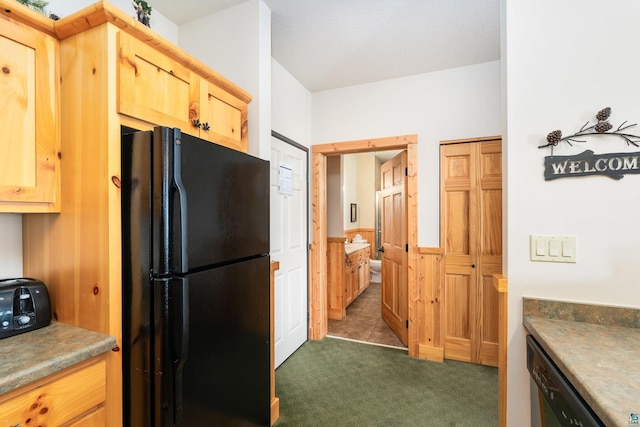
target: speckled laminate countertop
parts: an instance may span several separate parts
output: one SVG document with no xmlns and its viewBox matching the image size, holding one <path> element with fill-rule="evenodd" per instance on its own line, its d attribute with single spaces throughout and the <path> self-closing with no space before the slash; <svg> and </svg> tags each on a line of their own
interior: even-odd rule
<svg viewBox="0 0 640 427">
<path fill-rule="evenodd" d="M 370 243 L 366 242 L 368 243 L 346 243 L 345 246 L 345 252 L 349 255 L 355 252 L 370 246 Z"/>
<path fill-rule="evenodd" d="M 628 427 L 630 413 L 640 414 L 640 310 L 525 298 L 523 302 L 523 323 L 526 328 L 536 339 L 584 399 L 603 422 L 609 427 Z"/>
<path fill-rule="evenodd" d="M 0 340 L 0 394 L 7 392 L 110 350 L 117 345 L 114 337 L 100 333 L 52 321 L 49 326 Z"/>
</svg>

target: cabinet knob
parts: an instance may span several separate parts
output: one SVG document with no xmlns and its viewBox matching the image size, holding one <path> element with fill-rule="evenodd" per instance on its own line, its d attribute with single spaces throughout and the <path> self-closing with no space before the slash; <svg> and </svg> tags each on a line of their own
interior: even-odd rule
<svg viewBox="0 0 640 427">
<path fill-rule="evenodd" d="M 475 268 L 474 269 L 477 267 L 475 266 L 477 265 L 473 264 L 472 263 L 471 268 Z"/>
<path fill-rule="evenodd" d="M 201 123 L 200 123 L 199 119 L 193 119 L 193 121 L 192 122 L 194 127 L 199 128 L 201 127 Z"/>
<path fill-rule="evenodd" d="M 209 131 L 210 129 L 210 124 L 209 126 L 208 122 L 204 122 L 202 125 L 202 129 L 206 131 Z"/>
</svg>

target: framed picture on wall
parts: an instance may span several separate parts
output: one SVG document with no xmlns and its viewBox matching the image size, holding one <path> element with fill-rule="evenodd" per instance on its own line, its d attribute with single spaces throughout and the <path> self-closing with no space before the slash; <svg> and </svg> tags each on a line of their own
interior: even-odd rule
<svg viewBox="0 0 640 427">
<path fill-rule="evenodd" d="M 356 222 L 357 220 L 357 206 L 355 203 L 351 203 L 350 206 L 350 221 L 352 222 Z"/>
</svg>

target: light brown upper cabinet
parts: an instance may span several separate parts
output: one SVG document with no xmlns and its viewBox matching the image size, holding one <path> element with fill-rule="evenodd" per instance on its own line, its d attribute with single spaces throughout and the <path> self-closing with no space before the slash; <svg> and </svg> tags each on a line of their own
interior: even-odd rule
<svg viewBox="0 0 640 427">
<path fill-rule="evenodd" d="M 118 112 L 150 123 L 180 128 L 183 132 L 244 152 L 248 151 L 247 103 L 181 64 L 134 37 L 121 31 L 118 35 L 119 40 L 118 71 L 119 75 L 118 94 Z"/>
<path fill-rule="evenodd" d="M 248 152 L 248 125 L 247 118 L 248 108 L 247 104 L 236 97 L 218 87 L 205 79 L 200 79 L 200 96 L 199 101 L 200 111 L 199 118 L 200 132 L 199 137 L 243 152 Z"/>
<path fill-rule="evenodd" d="M 193 134 L 191 118 L 197 118 L 198 88 L 199 79 L 191 70 L 136 38 L 124 32 L 118 32 L 119 51 L 118 56 L 118 112 L 154 124 L 180 128 L 182 131 Z M 198 136 L 197 128 L 194 133 Z"/>
<path fill-rule="evenodd" d="M 0 26 L 0 102 L 1 109 L 0 126 L 5 131 L 0 142 L 0 212 L 58 212 L 60 208 L 60 151 L 59 147 L 60 133 L 58 113 L 59 107 L 58 85 L 59 75 L 58 55 L 59 45 L 56 39 L 38 30 L 4 17 Z"/>
<path fill-rule="evenodd" d="M 500 138 L 476 142 L 456 143 L 441 145 L 441 243 L 444 249 L 444 277 L 443 281 L 444 305 L 444 358 L 496 366 L 498 362 L 498 295 L 492 284 L 493 273 L 502 273 L 502 178 L 501 141 Z"/>
</svg>

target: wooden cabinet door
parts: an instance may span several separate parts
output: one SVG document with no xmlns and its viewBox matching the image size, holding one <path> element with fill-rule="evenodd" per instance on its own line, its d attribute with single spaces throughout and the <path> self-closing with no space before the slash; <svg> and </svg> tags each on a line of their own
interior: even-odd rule
<svg viewBox="0 0 640 427">
<path fill-rule="evenodd" d="M 30 28 L 9 21 L 4 19 L 0 31 L 0 103 L 1 109 L 0 126 L 5 133 L 0 141 L 0 212 L 60 212 L 60 175 L 59 122 L 58 118 L 59 100 L 58 93 L 59 71 L 58 60 L 59 46 L 57 40 Z"/>
<path fill-rule="evenodd" d="M 85 419 L 85 423 L 71 424 L 78 426 L 105 426 L 103 409 L 106 401 L 106 363 L 101 355 L 96 361 L 87 361 L 76 367 L 71 368 L 53 375 L 50 379 L 44 379 L 24 387 L 23 393 L 19 389 L 4 396 L 0 397 L 0 414 L 2 414 L 2 421 L 14 426 L 62 426 L 78 418 Z"/>
<path fill-rule="evenodd" d="M 354 286 L 357 287 L 355 283 L 357 280 L 357 265 L 355 270 L 353 266 L 346 268 L 345 277 L 345 308 L 353 301 L 353 292 Z"/>
<path fill-rule="evenodd" d="M 366 273 L 365 262 L 363 256 L 363 251 L 361 251 L 362 255 L 359 262 L 358 269 L 358 288 L 357 295 L 358 295 L 363 292 L 366 286 L 366 280 L 365 271 Z"/>
<path fill-rule="evenodd" d="M 370 248 L 366 248 L 365 250 L 364 259 L 364 286 L 365 288 L 369 286 L 370 284 Z"/>
<path fill-rule="evenodd" d="M 186 67 L 166 56 L 139 40 L 121 31 L 118 35 L 118 52 L 117 83 L 118 89 L 117 112 L 157 125 L 180 128 L 184 132 L 199 137 L 199 130 L 193 127 L 192 120 L 198 118 L 199 86 L 199 77 Z"/>
<path fill-rule="evenodd" d="M 402 152 L 381 166 L 381 177 L 382 187 L 381 191 L 382 209 L 382 244 L 383 248 L 382 261 L 381 309 L 382 317 L 402 342 L 407 346 L 408 338 L 408 297 L 407 268 L 408 259 L 407 246 L 406 186 L 406 150 Z"/>
<path fill-rule="evenodd" d="M 501 197 L 501 141 L 494 141 L 445 145 L 441 146 L 441 210 L 442 232 L 441 243 L 444 248 L 444 261 L 445 267 L 443 287 L 444 297 L 444 354 L 445 358 L 497 366 L 498 318 L 497 304 L 498 296 L 492 285 L 492 274 L 501 273 L 502 218 Z"/>
<path fill-rule="evenodd" d="M 247 113 L 248 109 L 247 104 L 203 78 L 200 82 L 200 137 L 224 146 L 244 152 L 248 152 Z"/>
</svg>

